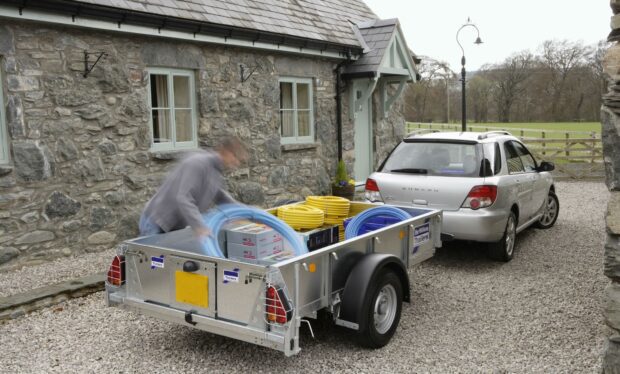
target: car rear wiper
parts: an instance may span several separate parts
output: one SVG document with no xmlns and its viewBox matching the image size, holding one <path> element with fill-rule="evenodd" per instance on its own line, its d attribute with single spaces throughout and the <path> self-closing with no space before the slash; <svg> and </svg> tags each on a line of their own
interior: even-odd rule
<svg viewBox="0 0 620 374">
<path fill-rule="evenodd" d="M 390 172 L 401 173 L 420 174 L 428 174 L 428 170 L 427 169 L 415 168 L 405 168 L 401 169 L 396 169 L 390 170 Z"/>
</svg>

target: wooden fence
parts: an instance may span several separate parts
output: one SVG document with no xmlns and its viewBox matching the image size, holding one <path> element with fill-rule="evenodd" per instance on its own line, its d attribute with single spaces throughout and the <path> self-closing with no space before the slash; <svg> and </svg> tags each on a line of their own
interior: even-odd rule
<svg viewBox="0 0 620 374">
<path fill-rule="evenodd" d="M 554 130 L 502 128 L 479 126 L 467 126 L 467 130 L 479 132 L 505 130 L 522 140 L 537 160 L 551 161 L 557 166 L 553 174 L 556 179 L 565 180 L 597 180 L 604 179 L 604 170 L 602 144 L 600 136 L 594 132 L 560 131 Z M 461 125 L 445 124 L 427 124 L 409 123 L 407 129 L 409 134 L 425 129 L 444 131 L 461 131 Z"/>
</svg>

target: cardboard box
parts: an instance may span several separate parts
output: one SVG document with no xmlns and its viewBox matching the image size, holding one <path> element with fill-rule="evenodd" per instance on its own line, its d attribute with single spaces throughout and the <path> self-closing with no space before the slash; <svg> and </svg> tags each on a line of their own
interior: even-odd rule
<svg viewBox="0 0 620 374">
<path fill-rule="evenodd" d="M 227 243 L 240 244 L 248 246 L 254 246 L 261 247 L 270 245 L 274 243 L 282 243 L 282 236 L 271 228 L 263 224 L 253 223 L 236 227 L 226 230 L 226 237 Z"/>
<path fill-rule="evenodd" d="M 268 256 L 257 262 L 264 265 L 268 265 L 276 263 L 290 259 L 295 257 L 295 254 L 291 251 L 282 251 L 282 252 L 269 256 Z"/>
<path fill-rule="evenodd" d="M 253 246 L 234 243 L 227 243 L 227 257 L 230 259 L 234 259 L 252 262 L 255 263 L 264 259 L 280 253 L 283 251 L 283 245 L 282 240 L 278 242 L 259 246 Z"/>
</svg>

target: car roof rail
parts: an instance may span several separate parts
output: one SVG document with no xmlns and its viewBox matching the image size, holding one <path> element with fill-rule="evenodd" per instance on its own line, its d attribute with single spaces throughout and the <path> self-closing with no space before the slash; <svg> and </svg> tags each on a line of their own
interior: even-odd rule
<svg viewBox="0 0 620 374">
<path fill-rule="evenodd" d="M 499 131 L 488 131 L 478 136 L 478 140 L 481 140 L 486 139 L 492 136 L 511 135 L 512 135 L 510 132 L 503 130 Z"/>
<path fill-rule="evenodd" d="M 441 131 L 434 129 L 419 129 L 411 132 L 406 135 L 406 138 L 409 138 L 417 135 L 421 135 L 429 133 L 437 133 Z"/>
</svg>

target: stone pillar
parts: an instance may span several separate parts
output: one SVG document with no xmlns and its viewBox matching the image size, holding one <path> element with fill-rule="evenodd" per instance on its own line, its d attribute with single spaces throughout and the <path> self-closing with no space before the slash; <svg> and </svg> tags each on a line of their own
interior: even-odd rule
<svg viewBox="0 0 620 374">
<path fill-rule="evenodd" d="M 607 238 L 605 246 L 604 274 L 611 279 L 606 289 L 604 313 L 605 321 L 613 332 L 606 343 L 603 360 L 603 373 L 620 373 L 620 44 L 620 0 L 611 0 L 610 4 L 614 14 L 611 21 L 611 31 L 608 40 L 614 43 L 609 50 L 605 59 L 605 70 L 610 79 L 610 85 L 608 93 L 604 96 L 601 120 L 605 168 L 606 172 L 606 183 L 611 192 L 606 215 L 606 226 Z"/>
</svg>

